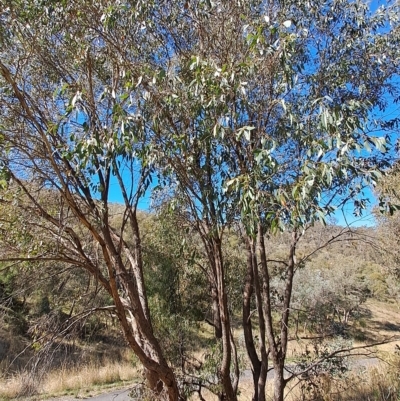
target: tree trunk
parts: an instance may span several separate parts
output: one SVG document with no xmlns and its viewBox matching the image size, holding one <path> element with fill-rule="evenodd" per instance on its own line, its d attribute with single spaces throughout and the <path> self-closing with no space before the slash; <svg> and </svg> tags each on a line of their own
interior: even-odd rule
<svg viewBox="0 0 400 401">
<path fill-rule="evenodd" d="M 110 230 L 109 226 L 104 226 L 103 231 L 106 244 L 101 247 L 108 270 L 110 289 L 110 294 L 113 298 L 119 320 L 126 338 L 130 346 L 144 366 L 147 380 L 151 390 L 158 394 L 165 388 L 167 392 L 169 401 L 179 401 L 179 392 L 175 375 L 165 359 L 159 342 L 154 334 L 150 318 L 146 294 L 144 289 L 143 268 L 138 227 L 136 232 L 137 238 L 132 252 L 128 252 L 127 246 L 123 247 L 131 264 L 124 264 L 122 258 L 115 245 L 117 235 Z M 137 217 L 134 212 L 130 217 L 134 220 L 133 225 L 137 222 Z"/>
<path fill-rule="evenodd" d="M 243 296 L 243 324 L 246 349 L 252 366 L 253 386 L 254 388 L 253 401 L 265 401 L 265 390 L 268 367 L 268 355 L 269 351 L 266 347 L 265 336 L 265 323 L 264 314 L 262 306 L 262 298 L 260 286 L 260 277 L 258 271 L 258 264 L 255 244 L 253 239 L 246 237 L 247 255 L 247 272 Z M 260 330 L 259 348 L 261 361 L 257 354 L 252 331 L 250 301 L 255 288 L 256 296 L 258 324 Z"/>
<path fill-rule="evenodd" d="M 254 390 L 253 401 L 258 401 L 258 381 L 261 370 L 261 363 L 258 357 L 255 346 L 253 336 L 251 318 L 251 299 L 253 292 L 253 276 L 252 256 L 250 251 L 248 249 L 247 268 L 247 272 L 243 294 L 242 313 L 242 323 L 243 327 L 246 350 L 250 360 L 251 364 L 253 380 L 253 386 Z"/>
<path fill-rule="evenodd" d="M 145 375 L 149 389 L 158 395 L 160 394 L 163 388 L 163 383 L 160 378 L 159 374 L 155 371 L 151 370 L 145 368 Z"/>
<path fill-rule="evenodd" d="M 221 320 L 219 304 L 218 292 L 214 285 L 212 285 L 211 288 L 212 311 L 212 322 L 214 329 L 214 334 L 217 339 L 221 339 L 222 337 L 222 333 Z"/>
<path fill-rule="evenodd" d="M 163 356 L 157 340 L 151 336 L 147 339 L 145 335 L 143 344 L 140 345 L 135 338 L 129 323 L 126 318 L 125 312 L 123 309 L 122 313 L 117 313 L 126 338 L 130 346 L 137 356 L 143 365 L 145 370 L 145 374 L 149 388 L 156 394 L 160 394 L 165 387 L 167 393 L 168 401 L 180 401 L 181 399 L 175 375 Z M 137 326 L 140 327 L 140 322 Z"/>
<path fill-rule="evenodd" d="M 283 371 L 284 371 L 284 360 L 285 359 L 281 360 L 276 364 L 274 362 L 274 392 L 273 401 L 283 401 L 284 399 L 284 389 L 286 384 Z"/>
<path fill-rule="evenodd" d="M 220 370 L 222 383 L 225 395 L 227 401 L 237 401 L 237 393 L 233 387 L 230 375 L 230 366 L 232 358 L 231 337 L 231 329 L 229 312 L 227 298 L 224 270 L 221 242 L 219 238 L 215 238 L 213 241 L 213 251 L 215 263 L 216 279 L 218 291 L 219 311 L 221 319 L 222 337 L 222 349 L 223 353 L 221 366 Z"/>
<path fill-rule="evenodd" d="M 292 237 L 292 241 L 289 254 L 284 290 L 284 295 L 280 326 L 280 332 L 276 333 L 272 316 L 271 299 L 270 278 L 266 254 L 263 231 L 263 227 L 260 223 L 258 226 L 258 245 L 260 256 L 260 265 L 262 270 L 263 280 L 262 296 L 263 298 L 263 312 L 265 317 L 266 333 L 274 367 L 274 401 L 282 401 L 284 390 L 286 383 L 283 375 L 283 371 L 286 357 L 288 338 L 288 329 L 290 310 L 290 306 L 295 264 L 295 254 L 298 237 L 297 233 L 293 232 Z M 255 277 L 255 283 L 258 281 Z"/>
<path fill-rule="evenodd" d="M 285 282 L 284 291 L 283 307 L 282 309 L 280 329 L 280 342 L 274 346 L 272 354 L 274 369 L 274 401 L 283 401 L 284 397 L 284 391 L 286 384 L 283 373 L 286 358 L 288 338 L 290 307 L 295 266 L 295 257 L 296 247 L 299 237 L 295 230 L 292 234 L 292 240 L 289 253 Z M 260 244 L 262 248 L 261 241 Z"/>
</svg>

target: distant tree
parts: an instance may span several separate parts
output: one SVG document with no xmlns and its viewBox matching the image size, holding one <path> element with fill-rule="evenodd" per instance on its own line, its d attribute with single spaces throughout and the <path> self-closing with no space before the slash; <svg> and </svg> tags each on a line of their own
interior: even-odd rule
<svg viewBox="0 0 400 401">
<path fill-rule="evenodd" d="M 297 315 L 304 328 L 312 332 L 323 334 L 336 335 L 343 334 L 352 318 L 357 317 L 360 307 L 368 298 L 369 293 L 368 282 L 362 275 L 362 265 L 352 260 L 341 260 L 334 268 L 328 269 L 307 269 L 296 277 L 294 282 L 293 299 L 293 308 L 295 312 L 293 319 Z"/>
</svg>

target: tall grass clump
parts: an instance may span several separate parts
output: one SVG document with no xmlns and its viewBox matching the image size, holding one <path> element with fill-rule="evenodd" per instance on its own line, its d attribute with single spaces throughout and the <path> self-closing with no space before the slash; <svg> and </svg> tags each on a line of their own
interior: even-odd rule
<svg viewBox="0 0 400 401">
<path fill-rule="evenodd" d="M 294 384 L 292 391 L 289 392 L 287 399 L 291 401 L 400 401 L 400 353 L 396 352 L 395 354 L 387 355 L 377 364 L 368 368 L 357 368 L 342 377 L 338 377 L 323 375 L 314 378 L 306 385 L 300 382 Z"/>
<path fill-rule="evenodd" d="M 132 359 L 131 352 L 126 352 L 122 360 L 106 361 L 104 359 L 87 363 L 79 364 L 72 366 L 61 366 L 45 372 L 39 377 L 31 371 L 21 370 L 8 375 L 0 375 L 0 401 L 13 399 L 26 396 L 37 395 L 58 396 L 56 395 L 71 394 L 77 395 L 83 392 L 87 392 L 94 389 L 115 384 L 120 384 L 135 380 L 139 375 L 139 370 L 136 366 L 136 361 Z"/>
</svg>

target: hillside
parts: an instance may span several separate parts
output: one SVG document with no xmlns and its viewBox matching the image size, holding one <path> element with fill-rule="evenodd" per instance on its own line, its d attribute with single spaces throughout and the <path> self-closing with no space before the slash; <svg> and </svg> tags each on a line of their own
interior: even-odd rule
<svg viewBox="0 0 400 401">
<path fill-rule="evenodd" d="M 79 394 L 92 386 L 129 380 L 140 377 L 140 364 L 124 344 L 124 340 L 112 311 L 107 311 L 111 301 L 99 288 L 95 280 L 65 265 L 21 264 L 4 264 L 0 274 L 1 324 L 0 349 L 1 388 L 0 397 L 11 398 L 21 395 L 68 392 Z M 327 343 L 345 341 L 358 345 L 382 341 L 399 334 L 400 318 L 398 302 L 399 284 L 386 268 L 386 254 L 382 252 L 376 230 L 372 228 L 358 228 L 350 232 L 335 226 L 315 226 L 305 232 L 298 245 L 296 273 L 293 290 L 291 325 L 291 335 L 296 341 L 289 344 L 289 356 L 295 362 L 308 347 L 315 347 L 308 338 L 327 338 Z M 212 340 L 212 332 L 205 337 L 200 335 L 202 330 L 210 331 L 210 298 L 196 285 L 203 280 L 201 269 L 181 255 L 195 254 L 199 264 L 201 260 L 197 237 L 187 237 L 185 247 L 179 239 L 185 233 L 185 229 L 172 220 L 163 221 L 151 214 L 142 213 L 140 218 L 149 298 L 157 335 L 163 339 L 163 345 L 171 363 L 181 364 L 182 347 L 198 368 L 212 370 L 213 366 L 205 364 L 204 343 Z M 226 237 L 229 286 L 233 318 L 240 320 L 242 295 L 239 287 L 246 263 L 243 252 L 244 246 L 233 229 Z M 289 234 L 282 233 L 266 240 L 268 259 L 275 278 L 272 282 L 273 304 L 278 308 L 281 301 L 280 291 Z M 114 225 L 120 224 L 120 209 L 114 206 Z M 244 349 L 239 349 L 243 366 L 248 368 L 248 360 Z M 394 344 L 379 347 L 389 352 L 394 352 Z M 85 376 L 85 384 L 78 379 L 79 375 Z"/>
</svg>

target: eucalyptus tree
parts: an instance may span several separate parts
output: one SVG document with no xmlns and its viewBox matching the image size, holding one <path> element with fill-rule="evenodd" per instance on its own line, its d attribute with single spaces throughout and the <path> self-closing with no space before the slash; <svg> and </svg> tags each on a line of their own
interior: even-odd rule
<svg viewBox="0 0 400 401">
<path fill-rule="evenodd" d="M 399 11 L 396 3 L 370 13 L 368 6 L 360 1 L 328 0 L 320 2 L 280 1 L 138 1 L 132 2 L 46 1 L 6 1 L 0 16 L 1 185 L 17 191 L 2 189 L 2 202 L 14 202 L 46 230 L 52 239 L 45 251 L 33 256 L 19 253 L 19 249 L 1 259 L 57 260 L 88 270 L 111 296 L 125 337 L 147 370 L 151 390 L 161 393 L 164 387 L 171 401 L 185 395 L 178 387 L 176 371 L 171 368 L 154 333 L 143 274 L 144 266 L 137 215 L 138 205 L 152 186 L 153 177 L 173 195 L 202 242 L 207 263 L 204 267 L 211 291 L 214 330 L 222 345 L 222 358 L 217 379 L 219 399 L 237 400 L 239 372 L 229 306 L 223 236 L 229 226 L 241 233 L 247 249 L 247 274 L 244 282 L 242 323 L 253 374 L 254 400 L 264 400 L 269 357 L 275 370 L 274 400 L 281 401 L 286 383 L 298 374 L 283 378 L 287 349 L 293 278 L 301 263 L 296 258 L 296 248 L 304 229 L 318 219 L 323 220 L 338 206 L 352 199 L 358 213 L 365 205 L 361 189 L 377 180 L 385 163 L 386 139 L 373 134 L 381 128 L 390 128 L 386 121 L 371 118 L 377 110 L 389 107 L 385 95 L 396 97 L 398 88 L 393 83 L 399 71 Z M 276 311 L 272 309 L 271 275 L 264 238 L 284 228 L 292 233 L 283 274 L 284 285 Z M 117 191 L 125 207 L 121 227 L 113 227 L 110 221 L 110 199 Z M 256 345 L 250 306 L 255 301 L 259 339 Z M 48 193 L 54 194 L 54 202 L 45 201 Z"/>
<path fill-rule="evenodd" d="M 381 128 L 370 120 L 375 108 L 384 109 L 386 105 L 382 98 L 386 92 L 397 94 L 396 84 L 389 81 L 399 73 L 398 34 L 376 34 L 387 16 L 382 9 L 375 16 L 370 16 L 366 5 L 357 3 L 329 2 L 317 9 L 297 4 L 276 12 L 270 9 L 265 19 L 267 27 L 253 26 L 253 46 L 271 62 L 264 76 L 265 62 L 257 68 L 257 62 L 250 63 L 255 70 L 245 77 L 247 94 L 240 99 L 246 121 L 231 131 L 240 141 L 241 153 L 246 155 L 237 165 L 238 175 L 226 182 L 227 193 L 237 193 L 242 223 L 246 227 L 249 258 L 248 269 L 256 297 L 260 331 L 260 356 L 265 351 L 270 354 L 274 368 L 274 399 L 282 400 L 285 384 L 296 375 L 284 379 L 283 375 L 289 331 L 290 307 L 294 274 L 302 264 L 302 260 L 296 260 L 296 248 L 305 228 L 317 220 L 322 220 L 341 204 L 352 199 L 358 214 L 366 201 L 361 196 L 364 185 L 374 184 L 387 163 L 379 153 L 386 150 L 385 138 L 373 136 L 373 132 Z M 283 291 L 278 296 L 281 304 L 277 311 L 272 309 L 271 273 L 269 269 L 264 236 L 279 229 L 292 231 L 292 238 L 285 267 Z M 261 361 L 260 373 L 258 377 L 259 395 L 263 392 L 265 365 L 262 357 L 259 362 L 253 353 L 253 373 Z M 274 325 L 273 312 L 279 312 L 279 329 Z M 385 67 L 376 54 L 381 54 L 389 62 Z M 371 143 L 379 151 L 366 155 Z M 228 128 L 220 123 L 221 129 L 229 139 Z M 257 79 L 270 83 L 260 89 Z M 248 308 L 244 316 L 250 316 Z M 392 10 L 394 19 L 397 11 Z"/>
<path fill-rule="evenodd" d="M 127 95 L 133 80 L 139 78 L 125 69 L 123 62 L 135 63 L 134 40 L 121 55 L 114 44 L 116 32 L 108 30 L 104 23 L 107 10 L 113 5 L 82 2 L 33 2 L 8 2 L 2 4 L 1 19 L 0 105 L 1 115 L 3 181 L 8 182 L 8 187 L 2 190 L 2 203 L 15 205 L 26 218 L 23 225 L 31 232 L 41 233 L 48 238 L 46 245 L 33 252 L 25 252 L 24 237 L 6 254 L 2 253 L 2 260 L 11 262 L 22 261 L 52 263 L 56 262 L 85 269 L 111 297 L 114 303 L 112 308 L 117 316 L 128 344 L 143 363 L 151 389 L 156 392 L 165 391 L 170 400 L 179 400 L 179 391 L 176 378 L 164 356 L 159 341 L 155 337 L 148 305 L 143 274 L 143 262 L 137 212 L 139 202 L 151 180 L 151 162 L 147 156 L 149 140 L 143 121 L 136 115 L 137 105 L 144 97 L 142 88 Z M 110 197 L 118 193 L 124 205 L 122 223 L 119 227 L 112 227 L 110 212 Z M 141 31 L 140 26 L 129 24 L 133 35 L 140 41 Z M 129 226 L 129 246 L 126 238 Z"/>
<path fill-rule="evenodd" d="M 283 372 L 287 350 L 291 296 L 294 274 L 303 261 L 296 261 L 296 248 L 304 230 L 318 220 L 325 221 L 326 216 L 350 200 L 354 202 L 355 212 L 360 214 L 366 203 L 362 192 L 366 185 L 374 185 L 388 163 L 384 156 L 388 137 L 378 137 L 375 132 L 388 127 L 387 121 L 372 118 L 378 108 L 381 112 L 388 106 L 386 94 L 396 99 L 398 92 L 395 81 L 399 71 L 398 32 L 398 6 L 378 9 L 376 13 L 371 13 L 367 5 L 360 2 L 328 1 L 323 3 L 277 2 L 252 2 L 247 6 L 237 3 L 217 2 L 209 8 L 188 1 L 183 18 L 175 17 L 176 25 L 190 36 L 182 47 L 181 60 L 174 51 L 165 80 L 161 83 L 162 107 L 156 107 L 152 113 L 157 122 L 154 129 L 162 157 L 161 166 L 166 170 L 170 184 L 175 182 L 180 201 L 186 206 L 186 211 L 201 233 L 210 257 L 211 274 L 224 283 L 224 264 L 217 247 L 226 227 L 240 221 L 248 251 L 247 276 L 244 287 L 243 310 L 243 325 L 247 348 L 252 367 L 255 392 L 254 399 L 264 399 L 268 357 L 271 357 L 275 372 L 275 400 L 282 400 L 285 384 L 296 375 L 284 380 Z M 264 237 L 284 228 L 293 232 L 285 267 L 283 292 L 277 295 L 281 301 L 278 310 L 272 311 L 271 273 L 268 266 Z M 224 346 L 225 364 L 221 371 L 228 400 L 232 397 L 228 374 L 230 353 L 234 354 L 234 345 L 230 346 L 226 329 Z M 250 306 L 253 295 L 256 301 L 259 336 L 258 347 L 254 343 Z M 220 314 L 228 328 L 223 289 L 217 285 Z M 273 318 L 273 312 L 279 312 L 278 331 Z"/>
</svg>

